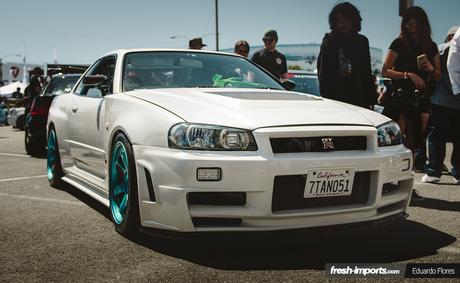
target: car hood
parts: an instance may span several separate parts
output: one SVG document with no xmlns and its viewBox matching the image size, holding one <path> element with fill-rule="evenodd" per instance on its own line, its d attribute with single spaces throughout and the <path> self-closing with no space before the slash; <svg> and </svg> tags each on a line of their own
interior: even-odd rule
<svg viewBox="0 0 460 283">
<path fill-rule="evenodd" d="M 126 94 L 159 106 L 173 113 L 188 122 L 252 129 L 267 127 L 297 125 L 358 125 L 377 126 L 389 121 L 387 117 L 363 108 L 340 102 L 295 92 L 275 90 L 212 88 L 174 88 L 169 89 L 141 90 L 126 92 Z"/>
</svg>

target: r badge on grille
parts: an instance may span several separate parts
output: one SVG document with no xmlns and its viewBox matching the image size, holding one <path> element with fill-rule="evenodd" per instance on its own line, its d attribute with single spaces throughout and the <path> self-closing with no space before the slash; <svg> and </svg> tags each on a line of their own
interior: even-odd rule
<svg viewBox="0 0 460 283">
<path fill-rule="evenodd" d="M 322 138 L 323 148 L 323 149 L 327 150 L 328 149 L 332 149 L 333 151 L 334 147 L 333 140 L 332 138 Z"/>
</svg>

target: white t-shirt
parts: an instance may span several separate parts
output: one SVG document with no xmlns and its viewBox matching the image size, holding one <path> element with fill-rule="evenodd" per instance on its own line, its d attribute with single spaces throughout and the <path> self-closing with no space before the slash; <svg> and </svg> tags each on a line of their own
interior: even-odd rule
<svg viewBox="0 0 460 283">
<path fill-rule="evenodd" d="M 451 82 L 454 95 L 460 95 L 460 27 L 456 32 L 451 42 L 447 63 L 447 68 L 449 73 L 449 77 Z"/>
</svg>

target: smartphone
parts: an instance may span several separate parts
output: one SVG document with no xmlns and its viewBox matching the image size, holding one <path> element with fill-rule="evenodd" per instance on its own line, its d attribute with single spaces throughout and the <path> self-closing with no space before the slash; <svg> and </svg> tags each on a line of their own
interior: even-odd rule
<svg viewBox="0 0 460 283">
<path fill-rule="evenodd" d="M 417 65 L 418 69 L 422 69 L 423 64 L 428 63 L 429 63 L 429 62 L 428 58 L 426 54 L 422 54 L 418 56 L 417 57 Z"/>
</svg>

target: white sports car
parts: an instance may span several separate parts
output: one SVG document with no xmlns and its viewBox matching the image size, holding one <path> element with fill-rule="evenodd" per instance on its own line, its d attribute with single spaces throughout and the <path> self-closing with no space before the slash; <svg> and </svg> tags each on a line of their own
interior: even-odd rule
<svg viewBox="0 0 460 283">
<path fill-rule="evenodd" d="M 51 185 L 56 186 L 62 181 L 69 183 L 109 207 L 116 230 L 123 234 L 145 230 L 189 232 L 204 231 L 266 231 L 328 226 L 355 223 L 366 227 L 405 218 L 413 183 L 411 152 L 402 145 L 398 126 L 388 118 L 372 111 L 339 102 L 301 93 L 286 91 L 290 82 L 281 83 L 255 64 L 240 56 L 214 52 L 183 50 L 134 49 L 114 51 L 100 58 L 85 73 L 70 93 L 60 95 L 53 101 L 48 118 L 47 171 Z"/>
</svg>

